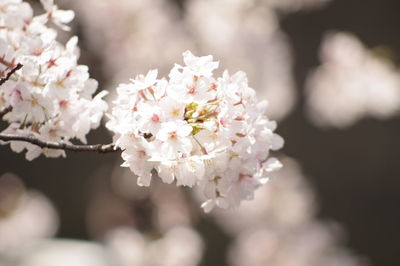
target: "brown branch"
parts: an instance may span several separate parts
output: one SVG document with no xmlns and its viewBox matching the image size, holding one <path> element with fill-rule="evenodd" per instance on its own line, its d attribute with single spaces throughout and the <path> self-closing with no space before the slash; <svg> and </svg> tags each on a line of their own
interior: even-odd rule
<svg viewBox="0 0 400 266">
<path fill-rule="evenodd" d="M 1 78 L 0 81 L 0 86 L 4 84 L 7 80 L 9 80 L 12 75 L 18 70 L 22 68 L 23 65 L 19 63 L 14 67 L 12 68 L 10 72 L 8 72 L 5 78 Z"/>
<path fill-rule="evenodd" d="M 4 84 L 7 80 L 9 80 L 12 75 L 18 70 L 22 68 L 23 66 L 23 65 L 19 63 L 14 67 L 7 73 L 6 77 L 0 79 L 0 86 Z M 4 115 L 12 111 L 13 107 L 12 106 L 8 106 L 0 110 L 0 120 L 2 119 Z"/>
<path fill-rule="evenodd" d="M 120 148 L 116 147 L 112 144 L 105 144 L 83 145 L 79 145 L 63 143 L 48 141 L 43 141 L 32 136 L 22 136 L 7 134 L 0 134 L 0 140 L 5 141 L 21 141 L 30 143 L 38 146 L 42 148 L 46 148 L 53 149 L 70 151 L 79 152 L 94 152 L 103 153 L 120 152 L 121 150 Z"/>
<path fill-rule="evenodd" d="M 11 77 L 17 70 L 22 68 L 22 66 L 19 62 L 11 71 L 7 73 L 6 77 L 0 79 L 0 86 L 4 84 L 5 82 L 11 78 Z M 12 107 L 11 105 L 6 107 L 1 110 L 0 111 L 0 121 L 3 117 L 3 116 L 12 111 Z"/>
<path fill-rule="evenodd" d="M 0 86 L 4 84 L 7 80 L 9 80 L 12 75 L 18 70 L 22 68 L 23 65 L 19 63 L 14 67 L 7 73 L 6 77 L 0 79 Z M 12 106 L 8 106 L 0 110 L 0 120 L 6 114 L 12 111 Z"/>
<path fill-rule="evenodd" d="M 1 110 L 0 111 L 0 121 L 3 117 L 3 116 L 12 111 L 13 107 L 11 106 L 7 106 L 9 107 L 6 107 Z"/>
</svg>

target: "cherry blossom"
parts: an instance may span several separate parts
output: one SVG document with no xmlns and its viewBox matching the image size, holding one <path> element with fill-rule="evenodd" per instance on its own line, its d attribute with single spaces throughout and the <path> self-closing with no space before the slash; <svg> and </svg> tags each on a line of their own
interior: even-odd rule
<svg viewBox="0 0 400 266">
<path fill-rule="evenodd" d="M 0 87 L 0 109 L 12 107 L 11 111 L 2 118 L 10 124 L 2 133 L 33 137 L 45 141 L 49 141 L 71 143 L 70 140 L 75 138 L 86 144 L 86 136 L 90 130 L 99 126 L 102 117 L 107 108 L 106 102 L 102 98 L 108 93 L 104 91 L 95 96 L 93 95 L 97 88 L 97 81 L 90 78 L 87 66 L 76 64 L 79 57 L 78 39 L 74 36 L 64 45 L 56 40 L 58 32 L 47 26 L 47 22 L 51 20 L 63 29 L 69 29 L 65 24 L 71 21 L 74 16 L 74 12 L 61 10 L 50 0 L 42 0 L 41 2 L 45 10 L 45 14 L 34 16 L 31 6 L 27 3 L 20 0 L 5 0 L 0 2 L 0 75 L 4 76 L 19 64 L 24 65 L 9 80 Z M 47 149 L 42 149 L 32 144 L 18 141 L 11 141 L 11 147 L 13 151 L 20 152 L 27 149 L 26 158 L 31 160 L 42 154 L 51 157 L 65 156 L 65 152 Z"/>
<path fill-rule="evenodd" d="M 106 127 L 115 133 L 114 139 L 116 146 L 122 149 L 123 166 L 128 167 L 138 176 L 138 186 L 150 186 L 153 168 L 164 183 L 176 182 L 177 186 L 201 187 L 206 199 L 202 206 L 207 213 L 216 206 L 226 208 L 238 206 L 241 200 L 251 200 L 255 189 L 269 180 L 274 172 L 282 166 L 277 159 L 269 157 L 270 150 L 279 150 L 283 145 L 283 139 L 274 132 L 277 124 L 265 115 L 267 101 L 258 102 L 254 90 L 247 85 L 246 73 L 241 72 L 231 75 L 225 70 L 222 77 L 214 78 L 213 73 L 219 63 L 213 61 L 213 56 L 196 57 L 190 51 L 183 52 L 184 65 L 175 65 L 170 72 L 169 79 L 157 79 L 155 70 L 149 71 L 147 75 L 139 75 L 128 84 L 122 84 L 117 88 L 118 96 Z"/>
</svg>

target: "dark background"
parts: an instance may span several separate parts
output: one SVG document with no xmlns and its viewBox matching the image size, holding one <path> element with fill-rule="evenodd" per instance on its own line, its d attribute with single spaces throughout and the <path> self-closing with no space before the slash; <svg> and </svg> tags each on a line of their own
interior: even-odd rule
<svg viewBox="0 0 400 266">
<path fill-rule="evenodd" d="M 339 222 L 347 232 L 347 246 L 359 254 L 367 257 L 373 266 L 400 266 L 399 244 L 400 230 L 400 214 L 399 210 L 400 196 L 400 162 L 400 117 L 397 115 L 388 120 L 365 119 L 344 130 L 315 128 L 307 119 L 304 113 L 304 81 L 310 70 L 319 65 L 318 52 L 322 38 L 327 31 L 336 30 L 352 32 L 369 47 L 384 46 L 391 50 L 396 64 L 400 50 L 400 0 L 334 0 L 323 9 L 281 15 L 281 25 L 291 41 L 295 61 L 294 72 L 299 92 L 299 101 L 289 116 L 279 125 L 278 132 L 285 138 L 286 142 L 283 152 L 299 161 L 303 169 L 316 191 L 320 208 L 319 217 L 325 220 L 333 220 Z M 59 212 L 61 222 L 58 237 L 85 239 L 89 237 L 85 223 L 85 215 L 91 183 L 90 177 L 101 167 L 101 175 L 110 175 L 115 164 L 122 162 L 118 154 L 101 155 L 88 153 L 68 153 L 67 159 L 50 159 L 40 158 L 30 162 L 26 161 L 23 155 L 10 152 L 9 147 L 0 146 L 0 174 L 7 172 L 14 172 L 22 178 L 28 187 L 38 189 L 52 200 Z M 221 241 L 206 243 L 214 246 L 226 243 L 225 237 L 215 229 L 211 221 L 203 220 L 198 227 L 203 234 L 212 234 Z M 89 53 L 81 62 L 90 65 L 94 79 L 104 80 L 104 76 L 99 67 L 91 66 L 94 62 L 98 66 L 102 61 L 89 51 L 83 51 L 82 54 Z M 107 143 L 112 141 L 104 128 L 90 134 L 89 143 Z M 208 252 L 202 265 L 221 265 L 224 259 L 221 254 Z M 80 45 L 85 49 L 84 36 L 81 36 Z M 184 1 L 177 1 L 173 4 L 184 5 Z"/>
</svg>

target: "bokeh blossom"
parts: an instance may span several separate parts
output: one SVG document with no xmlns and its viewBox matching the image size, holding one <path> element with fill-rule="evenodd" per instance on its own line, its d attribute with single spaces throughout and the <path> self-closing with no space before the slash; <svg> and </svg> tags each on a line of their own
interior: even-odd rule
<svg viewBox="0 0 400 266">
<path fill-rule="evenodd" d="M 372 117 L 380 119 L 386 118 L 398 112 L 400 108 L 400 72 L 387 60 L 381 59 L 375 55 L 369 50 L 354 36 L 348 33 L 339 33 L 328 34 L 322 43 L 321 54 L 322 65 L 317 68 L 309 77 L 307 81 L 308 97 L 308 112 L 309 116 L 314 123 L 321 126 L 347 127 L 359 120 L 365 117 Z"/>
<path fill-rule="evenodd" d="M 0 265 L 2 265 L 1 257 L 14 253 L 28 245 L 32 242 L 47 238 L 54 236 L 58 228 L 59 222 L 57 213 L 53 205 L 48 198 L 38 191 L 27 189 L 18 177 L 10 173 L 0 176 Z"/>
<path fill-rule="evenodd" d="M 197 232 L 193 229 L 188 227 L 176 227 L 169 230 L 161 237 L 152 238 L 143 234 L 129 227 L 120 227 L 109 231 L 105 237 L 105 244 L 116 259 L 120 266 L 131 266 L 129 265 L 146 266 L 158 265 L 167 266 L 176 266 L 180 265 L 195 266 L 199 264 L 203 253 L 203 243 L 201 238 Z"/>
<path fill-rule="evenodd" d="M 337 244 L 337 230 L 317 223 L 292 231 L 266 227 L 262 228 L 254 228 L 240 234 L 231 248 L 229 255 L 230 266 L 239 266 L 243 265 L 254 266 L 274 265 L 275 266 L 318 266 L 322 265 L 329 266 L 355 266 L 366 265 L 363 260 L 358 259 L 350 252 Z"/>
</svg>

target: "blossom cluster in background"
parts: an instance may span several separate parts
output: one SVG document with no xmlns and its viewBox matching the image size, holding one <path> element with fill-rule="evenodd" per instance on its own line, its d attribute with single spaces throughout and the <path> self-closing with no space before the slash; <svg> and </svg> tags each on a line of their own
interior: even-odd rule
<svg viewBox="0 0 400 266">
<path fill-rule="evenodd" d="M 105 237 L 105 243 L 111 252 L 115 257 L 119 265 L 124 266 L 138 265 L 139 266 L 149 266 L 154 265 L 171 266 L 180 265 L 195 266 L 199 264 L 202 256 L 203 243 L 201 237 L 193 228 L 179 226 L 169 230 L 160 238 L 156 239 L 152 239 L 132 228 L 128 227 L 124 227 L 116 228 L 108 232 Z"/>
<path fill-rule="evenodd" d="M 218 66 L 218 62 L 212 61 L 212 56 L 196 57 L 188 51 L 183 54 L 185 66 L 176 65 L 171 71 L 168 79 L 157 79 L 157 70 L 150 70 L 146 76 L 139 75 L 129 84 L 121 84 L 117 89 L 118 93 L 107 128 L 116 133 L 114 138 L 116 145 L 122 149 L 123 166 L 129 167 L 138 177 L 138 185 L 149 186 L 151 179 L 152 169 L 156 169 L 161 179 L 168 184 L 176 180 L 178 186 L 201 186 L 207 201 L 202 205 L 207 212 L 215 206 L 226 208 L 237 206 L 243 199 L 252 199 L 254 189 L 267 182 L 273 172 L 282 166 L 276 158 L 268 158 L 270 150 L 281 149 L 284 140 L 275 133 L 276 123 L 268 119 L 265 114 L 268 103 L 266 101 L 258 102 L 254 90 L 247 85 L 247 77 L 242 71 L 230 76 L 226 70 L 220 78 L 213 78 L 213 72 Z"/>
<path fill-rule="evenodd" d="M 53 205 L 42 193 L 34 190 L 27 189 L 19 177 L 11 173 L 7 173 L 0 176 L 0 193 L 1 197 L 0 206 L 0 258 L 8 254 L 12 254 L 17 250 L 35 241 L 45 238 L 54 236 L 58 228 L 59 221 L 57 213 Z M 0 265 L 3 265 L 1 259 L 0 260 Z"/>
<path fill-rule="evenodd" d="M 322 65 L 317 68 L 308 78 L 307 82 L 308 102 L 308 112 L 309 116 L 314 123 L 321 126 L 347 127 L 364 117 L 371 116 L 380 119 L 389 117 L 397 113 L 400 109 L 400 73 L 389 60 L 385 60 L 375 55 L 370 51 L 354 36 L 348 33 L 331 33 L 325 37 L 322 44 L 321 53 L 321 57 Z"/>
<path fill-rule="evenodd" d="M 38 191 L 27 189 L 20 178 L 9 173 L 0 176 L 0 191 L 2 198 L 0 206 L 0 262 L 1 266 L 48 266 L 52 265 L 87 266 L 110 266 L 115 265 L 126 266 L 130 265 L 147 266 L 153 265 L 172 266 L 183 264 L 190 266 L 197 266 L 202 258 L 203 250 L 203 242 L 199 234 L 190 225 L 175 224 L 166 230 L 159 236 L 145 235 L 132 227 L 124 226 L 113 226 L 102 233 L 99 242 L 54 238 L 59 224 L 58 215 L 50 200 Z"/>
<path fill-rule="evenodd" d="M 148 266 L 155 265 L 166 266 L 187 265 L 194 266 L 199 265 L 204 257 L 205 241 L 197 228 L 199 220 L 196 209 L 177 187 L 164 184 L 154 179 L 153 189 L 138 188 L 131 177 L 131 173 L 115 164 L 115 171 L 111 178 L 112 191 L 100 180 L 109 176 L 97 174 L 88 178 L 96 182 L 87 195 L 92 199 L 88 209 L 87 225 L 92 238 L 98 241 L 88 241 L 54 238 L 58 223 L 57 215 L 49 200 L 38 192 L 26 189 L 20 179 L 13 175 L 7 174 L 0 177 L 0 192 L 5 192 L 0 207 L 0 231 L 4 237 L 0 239 L 0 265 L 46 266 L 55 264 L 74 266 L 90 266 L 127 265 Z M 312 190 L 306 181 L 296 161 L 285 157 L 281 159 L 285 165 L 279 178 L 257 190 L 255 201 L 243 203 L 237 210 L 216 210 L 211 215 L 222 230 L 226 232 L 232 240 L 227 247 L 226 259 L 229 266 L 243 265 L 260 266 L 268 264 L 276 266 L 299 265 L 315 266 L 324 265 L 359 266 L 367 264 L 341 244 L 341 231 L 336 225 L 325 223 L 316 218 L 316 206 Z M 42 220 L 34 219 L 39 212 Z M 136 212 L 136 207 L 142 210 Z"/>
<path fill-rule="evenodd" d="M 26 136 L 32 136 L 45 141 L 55 141 L 68 143 L 75 138 L 86 144 L 86 136 L 92 128 L 97 128 L 103 115 L 107 108 L 107 103 L 101 99 L 107 92 L 102 92 L 93 97 L 97 87 L 97 81 L 89 78 L 88 67 L 83 65 L 78 65 L 79 51 L 77 45 L 77 37 L 73 37 L 64 45 L 57 41 L 57 31 L 47 26 L 50 20 L 55 24 L 63 29 L 69 29 L 65 24 L 71 21 L 74 16 L 73 11 L 59 10 L 52 0 L 41 0 L 42 4 L 45 9 L 45 14 L 34 16 L 32 7 L 26 2 L 6 0 L 0 3 L 1 14 L 0 21 L 0 72 L 3 77 L 19 63 L 24 66 L 6 82 L 0 88 L 0 108 L 12 107 L 11 111 L 2 118 L 9 123 L 8 127 L 1 132 Z M 43 149 L 28 143 L 14 141 L 10 144 L 12 150 L 18 152 L 27 149 L 26 158 L 30 161 L 42 153 L 50 157 L 66 156 L 64 151 L 47 149 Z"/>
</svg>

